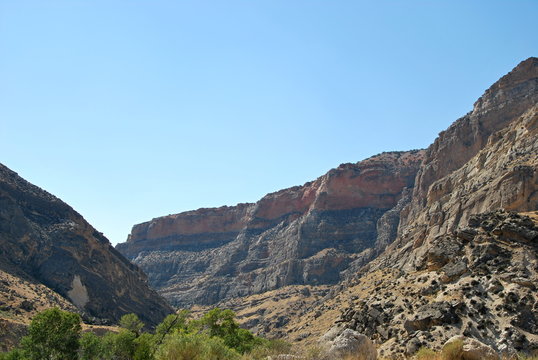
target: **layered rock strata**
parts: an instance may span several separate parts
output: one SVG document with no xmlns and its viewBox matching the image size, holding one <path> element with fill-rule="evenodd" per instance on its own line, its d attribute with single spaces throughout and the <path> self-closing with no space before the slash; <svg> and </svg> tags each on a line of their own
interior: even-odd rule
<svg viewBox="0 0 538 360">
<path fill-rule="evenodd" d="M 149 276 L 150 283 L 175 305 L 210 304 L 229 298 L 263 292 L 292 284 L 336 284 L 341 278 L 340 273 L 353 261 L 371 256 L 368 252 L 376 248 L 378 222 L 387 211 L 395 207 L 402 199 L 406 189 L 411 188 L 423 155 L 422 151 L 384 153 L 355 164 L 344 164 L 312 182 L 267 195 L 256 203 L 210 209 L 202 209 L 154 219 L 146 223 L 135 225 L 127 242 L 118 245 L 117 249 L 143 268 Z M 394 238 L 394 219 L 382 223 L 385 246 Z"/>
<path fill-rule="evenodd" d="M 113 323 L 126 313 L 135 313 L 148 325 L 156 325 L 172 310 L 158 294 L 148 286 L 145 274 L 136 266 L 132 264 L 113 248 L 107 239 L 83 219 L 84 218 L 59 199 L 19 177 L 15 172 L 0 164 L 0 272 L 15 276 L 22 283 L 36 289 L 44 285 L 73 304 L 88 322 Z M 27 309 L 41 308 L 42 302 L 40 298 L 29 296 L 27 300 Z M 11 281 L 3 280 L 7 284 Z"/>
<path fill-rule="evenodd" d="M 428 149 L 416 179 L 410 202 L 401 209 L 397 238 L 379 257 L 362 267 L 342 291 L 334 294 L 335 299 L 348 292 L 357 292 L 350 306 L 344 309 L 337 326 L 341 329 L 350 328 L 366 334 L 378 342 L 383 356 L 400 357 L 411 355 L 422 346 L 438 348 L 451 336 L 465 336 L 480 340 L 500 352 L 512 355 L 517 351 L 531 352 L 538 349 L 538 299 L 536 295 L 538 264 L 538 230 L 535 223 L 538 215 L 538 58 L 529 58 L 492 86 L 475 104 L 473 111 L 457 121 L 441 134 Z M 295 333 L 294 325 L 290 323 L 290 333 Z M 302 331 L 307 332 L 309 327 L 301 324 Z M 321 311 L 326 304 L 322 304 L 314 311 Z M 532 218 L 515 214 L 521 211 Z"/>
<path fill-rule="evenodd" d="M 418 172 L 411 202 L 402 210 L 398 238 L 380 264 L 397 263 L 400 268 L 413 269 L 417 251 L 423 253 L 429 242 L 441 235 L 453 232 L 465 225 L 472 214 L 499 209 L 518 211 L 529 211 L 538 209 L 538 58 L 531 58 L 523 62 L 493 85 L 475 104 L 473 111 L 457 121 L 441 134 L 427 150 L 424 162 Z"/>
</svg>

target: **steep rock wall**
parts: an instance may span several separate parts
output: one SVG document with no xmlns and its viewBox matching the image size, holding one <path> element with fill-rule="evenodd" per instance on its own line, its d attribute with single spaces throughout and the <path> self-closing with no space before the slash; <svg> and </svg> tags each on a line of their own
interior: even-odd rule
<svg viewBox="0 0 538 360">
<path fill-rule="evenodd" d="M 117 249 L 142 267 L 149 276 L 150 283 L 174 304 L 184 306 L 195 303 L 210 304 L 227 298 L 262 292 L 291 284 L 325 284 L 338 282 L 342 271 L 365 250 L 375 247 L 378 221 L 385 212 L 395 206 L 401 198 L 403 190 L 413 186 L 415 176 L 423 155 L 422 151 L 384 153 L 355 164 L 344 164 L 310 183 L 269 194 L 256 203 L 210 209 L 202 209 L 155 219 L 135 226 L 127 242 L 118 245 Z"/>
</svg>

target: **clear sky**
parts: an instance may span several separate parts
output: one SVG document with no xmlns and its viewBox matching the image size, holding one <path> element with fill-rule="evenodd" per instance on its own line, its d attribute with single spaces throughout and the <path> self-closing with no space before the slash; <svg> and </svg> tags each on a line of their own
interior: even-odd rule
<svg viewBox="0 0 538 360">
<path fill-rule="evenodd" d="M 538 1 L 463 1 L 217 0 L 145 0 L 0 0 L 0 162 L 70 204 L 113 243 L 124 242 L 133 224 L 187 210 L 256 201 L 266 193 L 304 183 L 345 162 L 355 162 L 384 151 L 427 147 L 441 130 L 472 109 L 472 105 L 487 87 L 527 57 L 538 55 Z"/>
</svg>

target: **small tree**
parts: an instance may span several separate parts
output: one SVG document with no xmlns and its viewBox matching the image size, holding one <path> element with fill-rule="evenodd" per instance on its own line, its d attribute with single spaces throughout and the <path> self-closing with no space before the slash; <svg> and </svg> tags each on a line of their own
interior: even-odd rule
<svg viewBox="0 0 538 360">
<path fill-rule="evenodd" d="M 52 308 L 44 311 L 36 315 L 33 319 L 28 329 L 28 335 L 21 340 L 21 348 L 26 358 L 33 360 L 44 359 L 53 360 L 60 359 L 64 360 L 77 359 L 77 352 L 79 348 L 79 341 L 81 329 L 80 319 L 79 315 L 58 309 L 59 308 Z"/>
<path fill-rule="evenodd" d="M 138 337 L 140 334 L 140 330 L 144 327 L 144 323 L 140 320 L 136 314 L 132 313 L 124 315 L 120 318 L 119 324 L 122 328 L 126 329 L 132 332 Z"/>
<path fill-rule="evenodd" d="M 241 353 L 244 353 L 251 350 L 255 346 L 260 344 L 260 340 L 254 336 L 247 330 L 240 328 L 238 323 L 234 319 L 235 315 L 234 312 L 228 309 L 224 310 L 218 308 L 214 308 L 208 312 L 200 319 L 191 322 L 194 330 L 205 332 L 211 337 L 217 337 L 222 339 L 225 345 Z"/>
<path fill-rule="evenodd" d="M 81 360 L 90 360 L 101 359 L 102 355 L 104 351 L 102 342 L 100 337 L 91 332 L 87 332 L 82 335 L 80 342 L 80 356 Z"/>
</svg>

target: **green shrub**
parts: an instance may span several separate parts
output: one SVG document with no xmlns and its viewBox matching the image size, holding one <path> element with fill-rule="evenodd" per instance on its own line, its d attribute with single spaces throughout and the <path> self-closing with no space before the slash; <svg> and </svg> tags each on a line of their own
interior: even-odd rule
<svg viewBox="0 0 538 360">
<path fill-rule="evenodd" d="M 149 360 L 153 359 L 153 355 L 155 347 L 154 335 L 148 333 L 144 333 L 134 340 L 135 350 L 133 360 Z"/>
<path fill-rule="evenodd" d="M 59 359 L 64 360 L 77 359 L 78 355 L 80 331 L 81 331 L 80 316 L 76 314 L 61 310 L 57 308 L 52 308 L 44 311 L 36 315 L 33 319 L 28 329 L 28 335 L 21 340 L 21 349 L 26 358 L 31 360 L 50 359 Z"/>
<path fill-rule="evenodd" d="M 134 355 L 136 347 L 135 343 L 136 335 L 132 332 L 123 328 L 119 333 L 114 333 L 110 332 L 106 334 L 103 338 L 104 356 L 106 359 L 123 360 L 131 360 Z"/>
<path fill-rule="evenodd" d="M 188 329 L 192 332 L 205 332 L 211 337 L 217 337 L 223 339 L 225 345 L 236 350 L 240 353 L 244 353 L 250 351 L 262 342 L 259 338 L 254 336 L 247 330 L 240 328 L 238 323 L 234 319 L 235 315 L 233 311 L 229 310 L 223 310 L 218 308 L 214 308 L 205 314 L 201 319 L 192 321 L 189 324 Z"/>
<path fill-rule="evenodd" d="M 166 335 L 172 333 L 176 331 L 186 331 L 188 327 L 188 322 L 187 320 L 190 314 L 189 310 L 182 310 L 176 314 L 170 314 L 156 327 L 155 332 L 155 337 L 154 339 L 157 346 L 162 343 Z"/>
<path fill-rule="evenodd" d="M 132 313 L 124 315 L 120 318 L 119 324 L 120 326 L 121 327 L 132 332 L 137 336 L 141 335 L 140 334 L 141 329 L 144 327 L 144 323 L 140 320 L 136 314 Z"/>
<path fill-rule="evenodd" d="M 291 350 L 291 344 L 282 340 L 268 340 L 259 338 L 259 343 L 252 348 L 249 352 L 245 353 L 242 359 L 245 360 L 265 360 L 269 356 L 275 356 L 281 354 L 289 354 Z"/>
<path fill-rule="evenodd" d="M 187 334 L 177 332 L 166 337 L 163 343 L 158 349 L 155 356 L 157 360 L 234 360 L 239 359 L 239 355 L 233 350 L 227 347 L 224 343 L 222 339 L 215 337 L 211 337 L 205 334 Z"/>
<path fill-rule="evenodd" d="M 26 360 L 26 359 L 23 355 L 22 351 L 19 349 L 15 349 L 11 351 L 6 353 L 0 353 L 0 360 Z"/>
<path fill-rule="evenodd" d="M 100 337 L 91 332 L 86 332 L 81 336 L 80 341 L 80 360 L 93 360 L 100 359 L 103 355 L 104 351 L 103 347 L 103 343 Z"/>
</svg>

